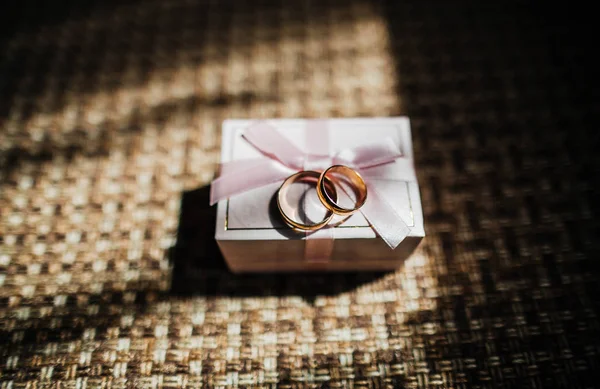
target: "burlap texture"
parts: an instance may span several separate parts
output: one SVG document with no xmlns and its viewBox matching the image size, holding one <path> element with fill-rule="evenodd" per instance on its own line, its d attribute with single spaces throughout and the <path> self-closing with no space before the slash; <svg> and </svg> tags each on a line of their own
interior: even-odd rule
<svg viewBox="0 0 600 389">
<path fill-rule="evenodd" d="M 593 108 L 584 59 L 592 48 L 580 37 L 581 31 L 520 2 L 311 2 L 151 1 L 21 2 L 6 8 L 0 62 L 0 382 L 1 388 L 231 387 L 334 388 L 429 387 L 488 388 L 594 387 L 599 361 L 598 279 L 592 269 L 598 252 L 597 189 L 589 180 L 598 173 L 597 132 L 589 131 Z M 395 272 L 386 274 L 234 275 L 227 271 L 213 243 L 214 213 L 207 205 L 207 187 L 217 167 L 221 120 L 230 118 L 387 116 L 406 114 L 412 118 L 414 145 L 428 236 L 417 253 Z"/>
</svg>

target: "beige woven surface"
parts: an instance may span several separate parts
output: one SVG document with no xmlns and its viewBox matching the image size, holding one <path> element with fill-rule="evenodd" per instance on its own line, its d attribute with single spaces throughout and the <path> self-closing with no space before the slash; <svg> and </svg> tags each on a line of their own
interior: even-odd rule
<svg viewBox="0 0 600 389">
<path fill-rule="evenodd" d="M 2 32 L 0 70 L 0 387 L 318 387 L 345 388 L 416 387 L 498 388 L 594 387 L 599 361 L 598 283 L 592 265 L 597 253 L 596 189 L 588 179 L 598 173 L 597 136 L 587 130 L 592 113 L 583 62 L 589 49 L 570 27 L 544 20 L 538 10 L 520 5 L 435 2 L 394 3 L 346 2 L 197 2 L 189 0 L 56 3 L 40 8 L 39 2 L 23 1 L 8 9 Z M 212 242 L 214 214 L 207 206 L 207 187 L 218 165 L 219 125 L 224 118 L 385 116 L 410 114 L 428 238 L 403 267 L 389 274 L 230 275 Z"/>
</svg>

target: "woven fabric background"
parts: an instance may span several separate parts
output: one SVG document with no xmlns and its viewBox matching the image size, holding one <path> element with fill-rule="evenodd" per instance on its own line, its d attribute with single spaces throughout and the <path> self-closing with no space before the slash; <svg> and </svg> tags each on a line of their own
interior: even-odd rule
<svg viewBox="0 0 600 389">
<path fill-rule="evenodd" d="M 548 11 L 528 2 L 416 1 L 412 2 L 324 1 L 210 1 L 176 0 L 53 2 L 24 0 L 3 5 L 0 65 L 0 388 L 242 387 L 327 388 L 591 388 L 600 385 L 595 377 L 600 365 L 599 279 L 593 265 L 598 258 L 598 187 L 590 180 L 599 173 L 598 130 L 590 124 L 600 105 L 589 83 L 588 54 L 593 51 L 585 24 L 568 22 L 568 8 Z M 225 118 L 386 116 L 409 114 L 428 235 L 419 249 L 398 271 L 384 274 L 235 275 L 228 272 L 213 242 L 214 212 L 208 206 L 207 188 L 219 161 L 220 123 Z"/>
</svg>

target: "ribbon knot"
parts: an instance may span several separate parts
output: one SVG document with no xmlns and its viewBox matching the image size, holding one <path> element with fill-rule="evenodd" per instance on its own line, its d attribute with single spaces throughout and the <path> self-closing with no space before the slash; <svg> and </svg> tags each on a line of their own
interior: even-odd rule
<svg viewBox="0 0 600 389">
<path fill-rule="evenodd" d="M 323 156 L 313 155 L 307 154 L 304 161 L 303 170 L 312 170 L 321 171 L 325 169 L 333 164 L 333 158 L 330 156 Z"/>
<path fill-rule="evenodd" d="M 323 120 L 310 120 L 305 130 L 307 151 L 303 151 L 272 126 L 265 122 L 259 122 L 249 126 L 242 135 L 249 143 L 261 153 L 262 157 L 235 161 L 222 164 L 221 175 L 211 183 L 211 205 L 240 193 L 279 181 L 300 170 L 323 170 L 334 164 L 340 164 L 348 166 L 359 172 L 367 184 L 368 192 L 367 200 L 360 211 L 376 232 L 392 249 L 398 246 L 410 232 L 408 225 L 382 195 L 378 185 L 378 180 L 388 180 L 411 181 L 415 179 L 412 161 L 403 157 L 398 147 L 391 139 L 387 139 L 330 154 L 327 122 Z"/>
</svg>

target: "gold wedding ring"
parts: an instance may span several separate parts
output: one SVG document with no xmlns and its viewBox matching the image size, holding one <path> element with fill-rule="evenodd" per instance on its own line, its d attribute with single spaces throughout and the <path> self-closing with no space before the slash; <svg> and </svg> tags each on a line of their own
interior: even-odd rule
<svg viewBox="0 0 600 389">
<path fill-rule="evenodd" d="M 317 186 L 317 193 L 320 200 L 326 208 L 330 210 L 335 214 L 344 216 L 348 216 L 352 214 L 362 207 L 366 201 L 367 197 L 367 187 L 365 182 L 361 175 L 352 168 L 342 165 L 333 165 L 321 173 Z M 337 202 L 337 193 L 332 191 L 328 191 L 327 181 L 336 181 L 336 179 L 332 179 L 328 177 L 328 174 L 334 174 L 337 173 L 343 176 L 351 183 L 352 189 L 356 195 L 356 200 L 353 208 L 347 208 L 340 206 Z"/>
<path fill-rule="evenodd" d="M 326 214 L 323 220 L 312 224 L 304 224 L 296 221 L 289 217 L 283 209 L 284 197 L 289 187 L 296 182 L 313 182 L 317 185 L 321 184 L 325 188 L 331 192 L 329 197 L 333 198 L 333 202 L 337 201 L 337 192 L 334 184 L 328 177 L 322 178 L 320 173 L 316 171 L 301 171 L 290 176 L 283 182 L 278 191 L 277 196 L 277 204 L 280 212 L 285 222 L 293 228 L 305 231 L 312 231 L 317 230 L 328 224 L 335 212 L 328 208 L 326 208 Z"/>
</svg>

